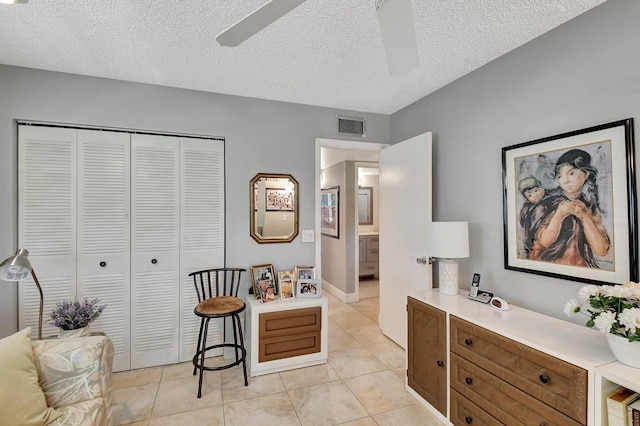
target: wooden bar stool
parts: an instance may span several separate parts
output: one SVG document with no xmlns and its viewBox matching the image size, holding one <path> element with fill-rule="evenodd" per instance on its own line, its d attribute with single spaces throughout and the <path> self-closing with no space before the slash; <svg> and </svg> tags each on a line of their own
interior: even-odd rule
<svg viewBox="0 0 640 426">
<path fill-rule="evenodd" d="M 245 310 L 245 302 L 237 297 L 241 275 L 247 269 L 235 268 L 216 268 L 193 272 L 188 275 L 193 278 L 198 298 L 198 304 L 194 310 L 195 315 L 201 317 L 201 322 L 196 353 L 193 358 L 194 376 L 199 369 L 199 381 L 197 398 L 201 398 L 203 375 L 204 370 L 213 371 L 227 369 L 242 363 L 243 367 L 245 387 L 248 383 L 246 365 L 246 352 L 239 314 Z M 212 367 L 205 366 L 205 352 L 222 347 L 222 353 L 224 357 L 224 348 L 233 348 L 235 352 L 235 361 L 220 366 Z M 207 346 L 207 336 L 210 319 L 217 319 L 222 321 L 223 329 L 222 342 Z M 228 343 L 226 333 L 226 318 L 231 318 L 233 329 L 233 341 Z"/>
</svg>

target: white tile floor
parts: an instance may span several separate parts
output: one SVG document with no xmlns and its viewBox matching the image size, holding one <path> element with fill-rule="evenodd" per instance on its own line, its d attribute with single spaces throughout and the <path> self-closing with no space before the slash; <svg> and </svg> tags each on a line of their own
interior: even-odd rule
<svg viewBox="0 0 640 426">
<path fill-rule="evenodd" d="M 377 325 L 378 305 L 377 291 L 366 287 L 378 287 L 376 282 L 365 284 L 365 291 L 370 291 L 369 295 L 364 297 L 361 283 L 361 302 L 347 305 L 325 292 L 329 302 L 329 356 L 327 364 L 251 378 L 247 387 L 243 386 L 242 369 L 237 367 L 219 372 L 205 372 L 202 399 L 196 398 L 198 377 L 192 375 L 193 367 L 191 363 L 186 363 L 115 373 L 113 379 L 113 424 L 118 425 L 285 425 L 428 425 L 439 426 L 443 424 L 404 390 L 405 351 L 381 333 Z"/>
</svg>

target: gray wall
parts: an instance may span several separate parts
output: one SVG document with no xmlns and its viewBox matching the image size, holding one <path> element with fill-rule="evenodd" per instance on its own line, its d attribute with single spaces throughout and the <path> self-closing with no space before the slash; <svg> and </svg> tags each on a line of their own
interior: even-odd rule
<svg viewBox="0 0 640 426">
<path fill-rule="evenodd" d="M 17 132 L 16 119 L 123 128 L 172 133 L 182 133 L 226 137 L 227 265 L 245 267 L 256 264 L 273 263 L 276 270 L 291 269 L 296 265 L 313 265 L 315 258 L 315 244 L 301 242 L 300 234 L 291 244 L 257 244 L 249 235 L 249 181 L 257 172 L 288 173 L 298 180 L 300 195 L 300 229 L 314 229 L 315 211 L 315 138 L 337 138 L 335 127 L 336 114 L 365 117 L 367 124 L 367 141 L 389 142 L 389 116 L 331 109 L 229 96 L 194 91 L 42 71 L 0 65 L 0 172 L 0 261 L 13 253 L 17 247 Z M 17 330 L 17 284 L 0 282 L 0 338 Z M 249 288 L 249 277 L 245 276 L 242 292 Z"/>
<path fill-rule="evenodd" d="M 566 300 L 576 297 L 582 283 L 505 270 L 503 264 L 503 235 L 501 173 L 501 148 L 520 143 L 631 117 L 640 118 L 640 40 L 637 29 L 637 20 L 640 15 L 640 2 L 633 0 L 611 0 L 603 4 L 392 115 L 391 120 L 391 139 L 393 143 L 427 131 L 433 131 L 434 175 L 433 219 L 437 221 L 448 220 L 468 220 L 470 228 L 470 259 L 459 259 L 461 287 L 468 288 L 474 271 L 482 274 L 481 288 L 486 288 L 516 304 L 565 319 L 562 307 Z M 574 320 L 584 325 L 584 316 Z"/>
</svg>

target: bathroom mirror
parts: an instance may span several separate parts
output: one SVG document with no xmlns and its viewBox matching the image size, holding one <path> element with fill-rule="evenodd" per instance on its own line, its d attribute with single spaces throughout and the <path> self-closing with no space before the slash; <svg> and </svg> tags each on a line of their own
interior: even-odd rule
<svg viewBox="0 0 640 426">
<path fill-rule="evenodd" d="M 259 173 L 250 182 L 250 236 L 259 243 L 282 243 L 291 242 L 298 234 L 298 183 L 290 174 L 273 174 Z"/>
<path fill-rule="evenodd" d="M 358 192 L 358 203 L 359 225 L 373 225 L 373 210 L 372 201 L 373 187 L 359 187 Z"/>
</svg>

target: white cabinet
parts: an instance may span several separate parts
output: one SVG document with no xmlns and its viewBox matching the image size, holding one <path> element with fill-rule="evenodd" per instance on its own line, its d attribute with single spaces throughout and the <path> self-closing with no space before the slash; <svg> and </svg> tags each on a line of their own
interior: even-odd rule
<svg viewBox="0 0 640 426">
<path fill-rule="evenodd" d="M 366 275 L 378 276 L 379 272 L 379 234 L 361 234 L 359 237 L 359 276 L 368 276 Z"/>
<path fill-rule="evenodd" d="M 596 393 L 600 395 L 595 402 L 595 412 L 596 424 L 607 425 L 608 419 L 606 398 L 616 389 L 621 386 L 635 391 L 640 393 L 640 369 L 631 367 L 616 361 L 597 368 L 595 377 L 596 385 Z"/>
<path fill-rule="evenodd" d="M 247 307 L 245 325 L 245 346 L 247 346 L 247 362 L 249 366 L 249 375 L 255 376 L 320 364 L 326 363 L 328 355 L 328 302 L 325 297 L 315 298 L 301 298 L 285 300 L 280 300 L 264 303 L 256 299 L 252 295 L 248 295 L 246 299 Z"/>
<path fill-rule="evenodd" d="M 187 276 L 192 270 L 224 266 L 224 141 L 216 140 L 40 126 L 21 126 L 19 130 L 19 247 L 28 249 L 43 288 L 46 312 L 58 301 L 71 298 L 97 298 L 108 305 L 102 316 L 92 325 L 92 329 L 105 332 L 112 339 L 115 349 L 114 367 L 116 371 L 189 360 L 195 351 L 199 323 L 193 312 L 197 300 L 194 288 Z M 38 296 L 34 285 L 19 286 L 19 327 L 37 326 Z M 57 333 L 56 328 L 44 328 L 45 336 Z M 209 333 L 218 333 L 218 329 L 212 326 Z"/>
</svg>

